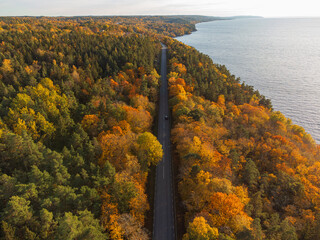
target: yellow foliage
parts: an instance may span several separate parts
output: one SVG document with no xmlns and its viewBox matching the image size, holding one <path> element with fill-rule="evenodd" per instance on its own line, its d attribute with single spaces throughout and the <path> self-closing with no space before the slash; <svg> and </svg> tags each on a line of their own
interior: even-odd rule
<svg viewBox="0 0 320 240">
<path fill-rule="evenodd" d="M 5 73 L 13 73 L 14 69 L 12 67 L 11 60 L 9 59 L 4 59 L 2 63 L 2 65 L 0 69 Z"/>
<path fill-rule="evenodd" d="M 162 146 L 154 135 L 149 132 L 145 132 L 139 136 L 137 140 L 138 146 L 138 157 L 142 166 L 143 167 L 153 165 L 157 165 L 160 160 L 162 159 L 163 155 L 163 151 Z"/>
<path fill-rule="evenodd" d="M 196 217 L 189 225 L 187 229 L 187 233 L 183 236 L 183 240 L 213 240 L 218 239 L 219 233 L 218 234 L 218 229 L 214 227 L 211 227 L 203 217 Z"/>
<path fill-rule="evenodd" d="M 183 86 L 179 84 L 175 85 L 171 85 L 169 88 L 169 96 L 175 96 L 179 94 L 185 95 L 186 93 L 186 92 Z"/>
<path fill-rule="evenodd" d="M 30 75 L 32 73 L 32 69 L 28 66 L 27 66 L 24 68 L 27 74 Z"/>
<path fill-rule="evenodd" d="M 225 99 L 224 95 L 219 95 L 217 100 L 217 104 L 222 107 L 225 107 Z"/>
<path fill-rule="evenodd" d="M 23 131 L 27 131 L 28 128 L 27 127 L 25 121 L 19 118 L 18 117 L 18 121 L 13 127 L 13 129 L 15 133 L 21 135 Z"/>
</svg>

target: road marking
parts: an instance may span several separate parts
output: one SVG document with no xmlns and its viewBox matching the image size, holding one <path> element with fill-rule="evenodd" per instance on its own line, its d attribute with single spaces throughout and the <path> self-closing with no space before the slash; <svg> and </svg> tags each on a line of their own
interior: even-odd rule
<svg viewBox="0 0 320 240">
<path fill-rule="evenodd" d="M 163 167 L 163 180 L 164 178 L 164 165 Z"/>
</svg>

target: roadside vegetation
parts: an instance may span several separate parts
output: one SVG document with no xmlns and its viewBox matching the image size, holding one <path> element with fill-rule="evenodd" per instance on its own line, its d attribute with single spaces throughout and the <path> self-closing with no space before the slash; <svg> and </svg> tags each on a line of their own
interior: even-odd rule
<svg viewBox="0 0 320 240">
<path fill-rule="evenodd" d="M 168 81 L 170 101 L 173 120 L 172 138 L 178 157 L 174 160 L 178 166 L 178 188 L 181 199 L 180 206 L 185 224 L 184 240 L 199 239 L 250 239 L 254 240 L 267 239 L 318 239 L 320 235 L 319 226 L 320 186 L 319 171 L 320 148 L 303 128 L 294 124 L 281 113 L 273 110 L 270 101 L 249 86 L 243 84 L 223 66 L 214 65 L 211 59 L 192 48 L 170 38 L 166 41 L 170 53 Z"/>
</svg>

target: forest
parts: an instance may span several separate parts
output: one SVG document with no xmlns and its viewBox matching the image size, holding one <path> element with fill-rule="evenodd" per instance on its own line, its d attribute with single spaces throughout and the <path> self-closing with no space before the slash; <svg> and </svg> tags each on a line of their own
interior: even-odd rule
<svg viewBox="0 0 320 240">
<path fill-rule="evenodd" d="M 0 23 L 0 92 L 1 96 L 0 113 L 0 157 L 1 239 L 139 239 L 149 239 L 150 234 L 145 227 L 146 212 L 150 209 L 146 188 L 149 169 L 162 158 L 162 147 L 152 132 L 153 121 L 156 114 L 156 103 L 158 98 L 159 76 L 157 72 L 161 43 L 151 35 L 135 33 L 140 30 L 138 24 L 133 28 L 127 24 L 119 24 L 118 21 L 130 21 L 126 19 L 52 18 L 1 18 Z M 141 22 L 141 33 L 150 24 Z M 168 23 L 169 30 L 172 23 Z"/>
<path fill-rule="evenodd" d="M 271 102 L 252 87 L 243 83 L 223 66 L 214 64 L 209 57 L 171 38 L 193 32 L 197 22 L 221 19 L 198 16 L 132 16 L 128 17 L 0 17 L 0 239 L 111 239 L 122 240 L 151 239 L 151 230 L 148 226 L 152 204 L 151 191 L 148 187 L 154 168 L 163 157 L 163 150 L 156 137 L 155 127 L 160 79 L 159 73 L 161 42 L 168 46 L 169 59 L 168 63 L 169 99 L 172 117 L 172 140 L 178 193 L 177 218 L 182 226 L 179 230 L 180 239 L 193 240 L 271 239 L 275 240 L 320 239 L 320 148 L 303 128 L 294 124 L 281 113 L 272 109 Z"/>
</svg>

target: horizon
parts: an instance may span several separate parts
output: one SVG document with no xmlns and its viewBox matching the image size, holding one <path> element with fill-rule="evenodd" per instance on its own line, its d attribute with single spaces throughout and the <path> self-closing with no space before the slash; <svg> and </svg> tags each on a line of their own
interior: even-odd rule
<svg viewBox="0 0 320 240">
<path fill-rule="evenodd" d="M 86 14 L 82 15 L 0 15 L 1 19 L 3 17 L 29 17 L 33 18 L 33 17 L 37 18 L 41 17 L 56 18 L 62 17 L 60 18 L 69 17 L 71 18 L 76 17 L 173 17 L 194 16 L 210 17 L 223 18 L 239 18 L 243 17 L 254 18 L 263 18 L 267 19 L 284 18 L 302 18 L 300 19 L 307 18 L 320 18 L 320 16 L 272 16 L 250 15 L 231 15 L 221 16 L 213 15 L 191 14 L 128 14 L 108 15 L 110 14 L 103 15 L 99 15 L 92 14 L 84 15 Z"/>
<path fill-rule="evenodd" d="M 55 0 L 50 2 L 39 0 L 12 0 L 10 1 L 0 0 L 0 16 L 6 17 L 15 16 L 36 16 L 56 17 L 93 16 L 159 16 L 182 15 L 195 15 L 220 17 L 243 16 L 261 16 L 265 18 L 290 18 L 311 17 L 313 18 L 320 17 L 320 13 L 317 11 L 318 5 L 312 0 L 306 0 L 303 2 L 293 2 L 289 0 L 263 0 L 259 1 L 249 0 L 244 0 L 240 1 L 234 0 L 164 0 L 160 2 L 155 0 L 119 0 L 115 1 L 107 0 Z"/>
</svg>

